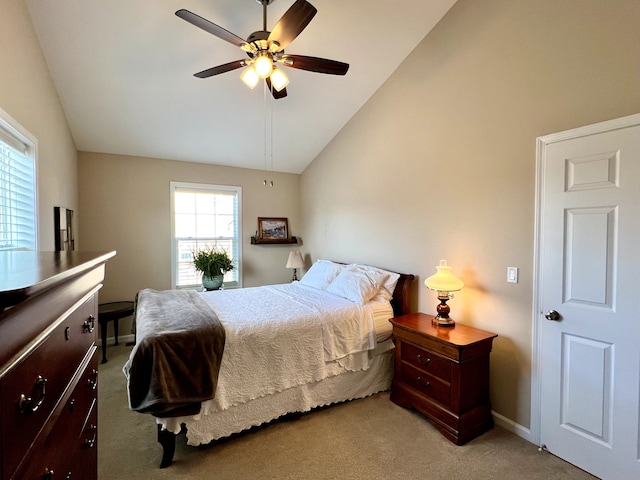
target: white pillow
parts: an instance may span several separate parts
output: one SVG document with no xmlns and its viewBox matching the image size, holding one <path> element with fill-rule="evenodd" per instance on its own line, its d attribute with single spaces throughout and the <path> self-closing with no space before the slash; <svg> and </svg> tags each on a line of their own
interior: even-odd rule
<svg viewBox="0 0 640 480">
<path fill-rule="evenodd" d="M 326 289 L 327 292 L 343 297 L 351 301 L 362 305 L 366 303 L 374 297 L 388 277 L 388 273 L 361 268 L 363 266 L 355 265 L 349 265 L 341 271 Z"/>
<path fill-rule="evenodd" d="M 326 290 L 329 285 L 345 267 L 345 265 L 335 263 L 328 260 L 317 260 L 302 278 L 299 282 L 305 285 L 322 290 Z"/>
<path fill-rule="evenodd" d="M 400 277 L 400 274 L 375 267 L 365 265 L 355 264 L 359 267 L 368 271 L 377 272 L 388 275 L 387 279 L 384 282 L 375 296 L 376 301 L 389 301 L 392 299 L 395 288 L 398 281 Z"/>
</svg>

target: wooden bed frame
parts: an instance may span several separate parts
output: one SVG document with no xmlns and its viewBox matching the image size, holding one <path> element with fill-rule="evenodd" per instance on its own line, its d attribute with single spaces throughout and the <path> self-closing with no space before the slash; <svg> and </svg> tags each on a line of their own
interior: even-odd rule
<svg viewBox="0 0 640 480">
<path fill-rule="evenodd" d="M 415 277 L 413 274 L 399 274 L 400 276 L 397 283 L 391 300 L 394 316 L 399 316 L 410 313 L 410 290 L 411 284 Z M 177 435 L 167 430 L 162 430 L 162 425 L 158 424 L 157 429 L 157 440 L 163 448 L 163 453 L 160 468 L 165 468 L 171 465 L 175 454 L 176 440 Z M 185 428 L 183 424 L 183 432 Z"/>
</svg>

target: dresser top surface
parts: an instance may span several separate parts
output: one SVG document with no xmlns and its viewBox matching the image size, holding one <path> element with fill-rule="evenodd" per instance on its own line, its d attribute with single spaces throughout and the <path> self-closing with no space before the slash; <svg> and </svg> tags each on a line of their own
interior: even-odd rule
<svg viewBox="0 0 640 480">
<path fill-rule="evenodd" d="M 54 286 L 58 283 L 105 262 L 115 254 L 115 252 L 45 251 L 1 251 L 0 256 L 0 310 L 18 303 L 29 297 Z"/>
</svg>

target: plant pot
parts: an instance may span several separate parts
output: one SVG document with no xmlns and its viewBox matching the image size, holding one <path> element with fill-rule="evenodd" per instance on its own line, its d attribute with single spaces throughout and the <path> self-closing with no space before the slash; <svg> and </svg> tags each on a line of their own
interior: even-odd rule
<svg viewBox="0 0 640 480">
<path fill-rule="evenodd" d="M 206 275 L 203 275 L 202 282 L 203 286 L 206 291 L 219 290 L 222 285 L 224 277 L 223 275 L 213 276 L 215 277 L 210 277 Z"/>
</svg>

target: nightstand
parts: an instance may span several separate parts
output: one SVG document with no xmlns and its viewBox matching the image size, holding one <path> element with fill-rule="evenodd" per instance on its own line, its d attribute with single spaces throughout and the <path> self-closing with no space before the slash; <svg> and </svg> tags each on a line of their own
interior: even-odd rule
<svg viewBox="0 0 640 480">
<path fill-rule="evenodd" d="M 489 390 L 490 352 L 496 334 L 470 327 L 457 323 L 454 328 L 432 325 L 433 316 L 421 313 L 415 313 L 390 319 L 396 344 L 395 359 L 395 375 L 392 385 L 391 400 L 399 406 L 415 409 L 430 419 L 446 438 L 458 445 L 465 443 L 493 427 Z"/>
</svg>

